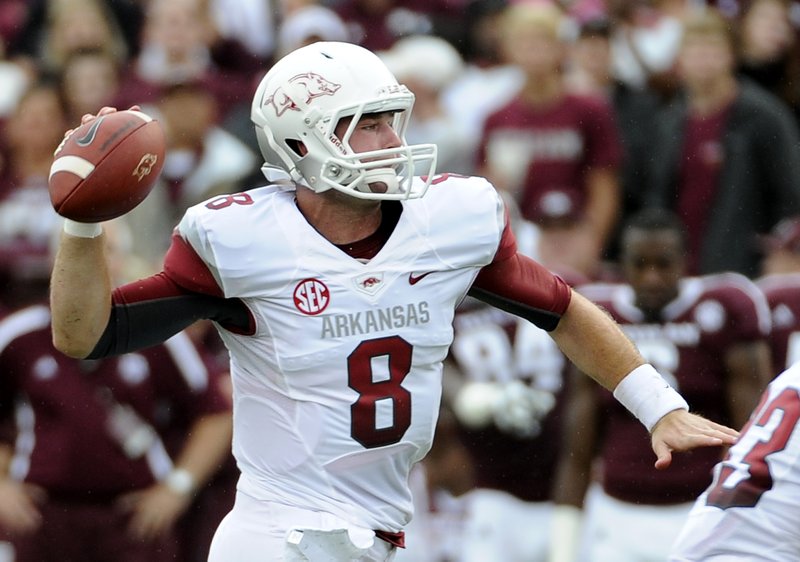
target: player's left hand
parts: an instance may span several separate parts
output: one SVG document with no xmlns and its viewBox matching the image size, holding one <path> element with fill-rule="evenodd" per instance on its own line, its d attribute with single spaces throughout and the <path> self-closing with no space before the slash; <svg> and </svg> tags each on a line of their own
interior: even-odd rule
<svg viewBox="0 0 800 562">
<path fill-rule="evenodd" d="M 672 452 L 681 452 L 700 447 L 731 445 L 735 443 L 739 435 L 737 431 L 706 419 L 701 416 L 679 409 L 671 412 L 664 416 L 654 427 L 651 437 L 652 447 L 657 457 L 655 468 L 660 470 L 665 469 L 672 463 Z"/>
<path fill-rule="evenodd" d="M 123 495 L 118 504 L 120 508 L 131 513 L 128 531 L 134 538 L 147 541 L 155 539 L 169 531 L 175 522 L 191 503 L 191 496 L 187 494 L 181 494 L 174 491 L 162 484 L 155 484 L 149 488 Z"/>
</svg>

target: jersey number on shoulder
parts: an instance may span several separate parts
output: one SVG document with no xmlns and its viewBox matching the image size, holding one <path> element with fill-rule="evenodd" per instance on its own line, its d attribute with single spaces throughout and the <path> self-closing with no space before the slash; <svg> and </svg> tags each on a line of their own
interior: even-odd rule
<svg viewBox="0 0 800 562">
<path fill-rule="evenodd" d="M 412 345 L 398 335 L 362 341 L 347 358 L 348 374 L 348 386 L 359 394 L 359 398 L 351 406 L 351 436 L 367 449 L 390 445 L 399 442 L 411 424 L 411 393 L 400 385 L 411 370 L 412 358 Z"/>
<path fill-rule="evenodd" d="M 212 210 L 218 210 L 226 208 L 234 204 L 239 205 L 252 205 L 254 202 L 251 196 L 246 193 L 235 193 L 237 194 L 224 195 L 213 199 L 206 204 L 205 207 Z"/>
<path fill-rule="evenodd" d="M 753 417 L 743 429 L 741 441 L 730 450 L 722 466 L 706 499 L 706 504 L 723 509 L 733 507 L 754 507 L 764 493 L 773 487 L 773 479 L 766 461 L 767 457 L 784 449 L 800 417 L 800 397 L 796 389 L 788 388 L 779 393 L 765 408 L 762 402 L 755 411 L 760 413 L 757 418 Z"/>
</svg>

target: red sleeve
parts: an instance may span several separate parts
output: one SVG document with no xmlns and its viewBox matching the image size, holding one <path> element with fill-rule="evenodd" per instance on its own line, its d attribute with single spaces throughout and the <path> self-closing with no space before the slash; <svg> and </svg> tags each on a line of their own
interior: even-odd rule
<svg viewBox="0 0 800 562">
<path fill-rule="evenodd" d="M 205 262 L 199 257 L 195 251 L 178 233 L 172 235 L 171 245 L 166 254 L 164 264 L 164 272 L 179 285 L 193 292 L 222 297 L 223 292 Z"/>
<path fill-rule="evenodd" d="M 178 236 L 174 236 L 166 257 L 164 270 L 158 274 L 117 288 L 113 293 L 111 315 L 107 326 L 97 345 L 89 357 L 94 359 L 128 352 L 158 344 L 200 319 L 211 319 L 233 333 L 252 335 L 256 327 L 255 320 L 248 307 L 238 298 L 223 298 L 222 291 L 207 266 L 187 243 Z"/>
<path fill-rule="evenodd" d="M 505 213 L 505 225 L 498 248 L 493 260 L 493 263 L 501 262 L 508 259 L 517 253 L 517 248 L 516 239 L 511 224 L 508 208 L 506 206 Z"/>
<path fill-rule="evenodd" d="M 482 269 L 471 288 L 470 294 L 476 298 L 528 320 L 541 328 L 549 331 L 554 329 L 571 301 L 571 289 L 564 280 L 533 260 L 515 252 L 511 257 L 501 260 L 497 260 Z"/>
<path fill-rule="evenodd" d="M 165 257 L 164 270 L 156 275 L 127 284 L 116 289 L 113 294 L 113 304 L 125 305 L 193 294 L 198 294 L 219 297 L 224 296 L 221 289 L 206 265 L 187 242 L 177 234 L 173 236 L 171 245 Z"/>
</svg>

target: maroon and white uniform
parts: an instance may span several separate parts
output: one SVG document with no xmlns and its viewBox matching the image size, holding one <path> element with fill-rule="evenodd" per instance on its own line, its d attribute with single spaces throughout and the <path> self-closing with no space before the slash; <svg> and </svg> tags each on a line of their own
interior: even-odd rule
<svg viewBox="0 0 800 562">
<path fill-rule="evenodd" d="M 549 544 L 552 505 L 550 501 L 561 434 L 561 412 L 563 408 L 564 384 L 563 372 L 568 362 L 549 335 L 526 320 L 470 299 L 459 308 L 454 321 L 455 335 L 451 356 L 463 378 L 464 390 L 476 387 L 490 389 L 499 396 L 492 407 L 492 418 L 484 425 L 474 427 L 467 423 L 459 424 L 459 440 L 466 447 L 474 467 L 476 488 L 462 499 L 467 514 L 463 522 L 458 561 L 475 562 L 492 559 L 503 553 L 503 560 L 534 562 L 546 560 Z M 530 533 L 531 528 L 541 532 Z"/>
<path fill-rule="evenodd" d="M 772 316 L 772 331 L 770 342 L 775 369 L 784 369 L 789 367 L 800 360 L 800 273 L 770 275 L 757 280 L 758 285 L 764 293 L 769 304 Z"/>
<path fill-rule="evenodd" d="M 642 354 L 685 398 L 693 411 L 724 424 L 731 423 L 725 400 L 726 374 L 723 357 L 727 349 L 738 343 L 766 338 L 770 328 L 769 314 L 764 297 L 752 282 L 737 274 L 722 274 L 711 276 L 685 279 L 681 282 L 678 297 L 664 308 L 660 323 L 643 323 L 643 314 L 635 305 L 633 289 L 627 285 L 591 285 L 580 289 L 586 296 L 609 312 L 637 346 Z M 720 459 L 721 449 L 708 447 L 675 457 L 669 471 L 658 471 L 653 466 L 650 440 L 644 427 L 615 400 L 610 392 L 600 388 L 604 424 L 600 454 L 603 462 L 602 481 L 604 491 L 612 497 L 625 502 L 655 505 L 675 504 L 693 501 L 710 482 L 710 469 Z"/>
<path fill-rule="evenodd" d="M 738 441 L 728 452 L 724 460 L 715 467 L 713 482 L 697 500 L 672 550 L 670 560 L 676 562 L 724 562 L 738 560 L 756 560 L 768 562 L 792 562 L 800 559 L 800 432 L 800 364 L 795 364 L 771 382 L 744 428 Z"/>
<path fill-rule="evenodd" d="M 234 451 L 241 473 L 239 491 L 255 502 L 273 502 L 292 507 L 283 524 L 291 526 L 299 511 L 325 513 L 360 528 L 397 532 L 410 520 L 412 509 L 408 481 L 409 470 L 429 449 L 439 409 L 442 364 L 452 340 L 453 310 L 467 293 L 515 311 L 552 330 L 569 303 L 570 287 L 534 262 L 518 255 L 499 195 L 485 179 L 437 176 L 424 198 L 384 203 L 384 215 L 397 218 L 380 250 L 368 261 L 352 257 L 316 232 L 297 209 L 293 190 L 272 186 L 217 198 L 189 209 L 178 227 L 162 274 L 117 290 L 113 318 L 95 354 L 100 355 L 145 345 L 202 316 L 215 321 L 230 352 L 234 395 Z M 173 319 L 172 327 L 155 318 Z"/>
<path fill-rule="evenodd" d="M 477 487 L 505 491 L 522 500 L 532 502 L 548 501 L 551 497 L 551 490 L 560 437 L 561 397 L 563 393 L 563 372 L 567 360 L 547 333 L 526 321 L 502 311 L 472 300 L 458 309 L 454 322 L 455 336 L 451 354 L 466 382 L 496 383 L 501 387 L 515 381 L 523 383 L 530 390 L 539 394 L 539 411 L 528 427 L 499 427 L 495 422 L 477 430 L 461 424 L 461 439 L 475 461 Z"/>
<path fill-rule="evenodd" d="M 587 494 L 582 559 L 597 561 L 630 562 L 665 559 L 695 499 L 709 483 L 711 470 L 722 454 L 721 448 L 704 448 L 673 457 L 669 470 L 659 471 L 654 466 L 649 436 L 644 428 L 614 400 L 610 392 L 600 388 L 598 392 L 598 454 L 602 462 L 600 484 L 592 486 Z M 678 296 L 664 307 L 657 322 L 646 322 L 643 312 L 635 306 L 634 290 L 629 285 L 594 285 L 582 289 L 586 296 L 609 311 L 645 357 L 685 398 L 693 410 L 707 417 L 731 425 L 726 398 L 727 373 L 724 358 L 730 347 L 766 338 L 770 327 L 768 307 L 763 295 L 751 281 L 737 273 L 684 279 L 680 282 Z"/>
<path fill-rule="evenodd" d="M 200 416 L 227 411 L 228 406 L 216 383 L 216 375 L 186 335 L 177 334 L 160 346 L 101 361 L 80 361 L 67 357 L 53 349 L 48 306 L 35 305 L 10 314 L 0 321 L 0 412 L 15 417 L 17 436 L 9 471 L 12 478 L 39 486 L 47 491 L 48 503 L 42 507 L 44 523 L 40 533 L 19 544 L 19 560 L 40 560 L 63 548 L 64 559 L 69 559 L 69 548 L 93 543 L 98 549 L 114 548 L 113 540 L 125 541 L 125 520 L 113 501 L 124 493 L 148 487 L 168 474 L 189 426 Z M 98 535 L 114 533 L 107 541 L 91 541 L 92 534 Z"/>
<path fill-rule="evenodd" d="M 598 98 L 568 94 L 553 107 L 541 110 L 532 110 L 520 98 L 516 98 L 486 119 L 477 157 L 477 161 L 507 175 L 510 190 L 519 190 L 518 201 L 522 215 L 529 220 L 536 220 L 540 206 L 549 192 L 566 193 L 581 211 L 586 203 L 586 174 L 590 168 L 616 168 L 621 164 L 622 152 L 619 136 L 610 105 Z"/>
</svg>

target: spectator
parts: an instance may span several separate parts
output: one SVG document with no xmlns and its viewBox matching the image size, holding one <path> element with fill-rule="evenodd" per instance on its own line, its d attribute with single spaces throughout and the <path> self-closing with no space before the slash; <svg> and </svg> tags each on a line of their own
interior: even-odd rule
<svg viewBox="0 0 800 562">
<path fill-rule="evenodd" d="M 148 562 L 182 559 L 174 525 L 196 494 L 229 455 L 231 432 L 230 405 L 220 394 L 215 380 L 219 377 L 184 333 L 150 350 L 101 361 L 81 361 L 65 357 L 53 348 L 46 302 L 47 285 L 39 283 L 40 293 L 33 302 L 16 301 L 16 309 L 0 322 L 0 416 L 4 421 L 15 415 L 17 437 L 9 469 L 0 476 L 0 524 L 11 536 L 17 562 L 40 562 L 70 560 L 105 562 L 112 559 Z M 109 253 L 115 279 L 122 280 L 133 272 L 122 273 L 129 262 L 112 248 Z M 210 542 L 210 536 L 197 535 L 194 540 Z M 116 234 L 118 225 L 108 224 L 109 234 Z M 109 244 L 116 244 L 112 235 Z"/>
<path fill-rule="evenodd" d="M 165 88 L 188 82 L 201 82 L 208 91 L 214 94 L 221 115 L 225 115 L 231 108 L 240 103 L 250 94 L 252 76 L 232 72 L 225 72 L 212 60 L 211 47 L 215 36 L 213 25 L 203 0 L 151 0 L 147 6 L 143 31 L 141 52 L 132 62 L 122 81 L 115 105 L 122 107 L 154 103 L 162 94 Z"/>
<path fill-rule="evenodd" d="M 334 8 L 350 29 L 349 34 L 354 42 L 373 51 L 387 50 L 399 39 L 406 36 L 418 34 L 435 34 L 438 21 L 459 16 L 459 6 L 451 6 L 447 0 L 412 0 L 401 2 L 394 0 L 342 0 L 334 4 Z"/>
<path fill-rule="evenodd" d="M 405 137 L 410 144 L 429 142 L 437 145 L 437 168 L 443 171 L 466 174 L 472 171 L 472 143 L 458 114 L 448 113 L 442 99 L 442 93 L 449 84 L 458 79 L 463 70 L 464 64 L 457 50 L 445 40 L 434 36 L 417 35 L 401 39 L 389 50 L 379 54 L 398 80 L 406 85 L 415 95 L 414 120 L 410 122 Z"/>
<path fill-rule="evenodd" d="M 767 340 L 770 322 L 766 301 L 756 286 L 745 277 L 734 273 L 685 279 L 685 233 L 679 218 L 663 210 L 646 210 L 631 218 L 623 232 L 621 260 L 625 283 L 588 285 L 580 289 L 585 296 L 608 311 L 647 358 L 665 372 L 670 385 L 684 394 L 694 410 L 741 428 L 756 400 L 772 375 Z M 593 462 L 598 462 L 599 482 L 586 507 L 585 546 L 577 560 L 628 562 L 665 559 L 695 499 L 709 483 L 710 468 L 721 458 L 721 448 L 710 448 L 679 459 L 678 470 L 664 472 L 656 470 L 644 454 L 649 446 L 648 434 L 639 428 L 636 420 L 615 406 L 610 393 L 585 385 L 577 376 L 571 382 L 564 445 L 556 490 L 556 501 L 562 506 L 582 506 L 591 478 Z"/>
<path fill-rule="evenodd" d="M 298 7 L 288 12 L 278 28 L 278 55 L 282 56 L 296 49 L 317 41 L 335 41 L 346 42 L 351 38 L 348 29 L 343 21 L 334 10 L 314 3 Z"/>
<path fill-rule="evenodd" d="M 800 339 L 797 334 L 800 330 L 800 217 L 790 217 L 777 224 L 765 240 L 766 254 L 761 267 L 761 277 L 756 281 L 767 298 L 772 314 L 772 334 L 770 340 L 772 351 L 773 363 L 776 369 L 785 369 L 800 360 Z"/>
<path fill-rule="evenodd" d="M 612 25 L 606 18 L 595 18 L 581 23 L 578 35 L 570 51 L 568 70 L 566 78 L 569 90 L 579 94 L 604 97 L 611 104 L 619 130 L 623 151 L 620 179 L 622 199 L 618 226 L 643 207 L 643 187 L 645 179 L 645 167 L 654 119 L 659 103 L 659 98 L 648 91 L 634 88 L 614 76 L 612 65 L 611 48 Z M 618 246 L 619 226 L 614 231 L 605 259 L 609 264 L 615 264 L 618 258 Z"/>
<path fill-rule="evenodd" d="M 50 83 L 36 83 L 24 94 L 4 130 L 2 143 L 5 147 L 5 164 L 0 175 L 0 238 L 3 242 L 0 248 L 0 300 L 16 304 L 28 290 L 41 291 L 40 283 L 45 283 L 49 268 L 49 245 L 58 220 L 50 204 L 47 182 L 54 151 L 63 137 L 63 128 L 67 126 L 65 109 L 56 86 Z M 13 264 L 14 276 L 8 275 Z"/>
<path fill-rule="evenodd" d="M 737 81 L 731 24 L 710 8 L 693 14 L 687 21 L 679 59 L 684 94 L 664 110 L 651 137 L 646 204 L 676 210 L 688 229 L 688 273 L 693 274 L 735 271 L 752 277 L 758 273 L 760 253 L 757 237 L 768 232 L 781 218 L 800 212 L 800 144 L 797 126 L 785 105 L 749 81 Z"/>
<path fill-rule="evenodd" d="M 276 47 L 277 13 L 272 7 L 273 3 L 260 0 L 204 0 L 207 4 L 207 8 L 212 25 L 211 55 L 214 60 L 223 70 L 248 75 L 259 74 L 272 58 Z"/>
<path fill-rule="evenodd" d="M 611 107 L 605 100 L 572 94 L 567 89 L 562 71 L 565 55 L 565 46 L 560 35 L 564 20 L 560 11 L 553 6 L 520 4 L 507 9 L 503 19 L 504 47 L 510 59 L 521 67 L 526 77 L 525 87 L 512 101 L 489 116 L 485 123 L 478 156 L 479 174 L 488 177 L 498 189 L 508 191 L 518 203 L 523 217 L 544 226 L 546 216 L 561 215 L 569 219 L 558 223 L 563 244 L 558 264 L 544 263 L 551 267 L 568 267 L 590 277 L 596 274 L 602 253 L 615 227 L 620 206 L 619 171 L 622 156 L 619 138 Z"/>
<path fill-rule="evenodd" d="M 113 102 L 119 90 L 120 66 L 113 56 L 106 51 L 99 49 L 87 49 L 73 52 L 65 61 L 60 76 L 60 90 L 66 105 L 68 122 L 72 124 L 80 123 L 80 119 L 84 114 L 96 112 L 100 108 Z"/>
<path fill-rule="evenodd" d="M 794 524 L 800 517 L 800 365 L 796 364 L 779 375 L 763 393 L 737 443 L 730 448 L 724 460 L 714 467 L 714 481 L 697 500 L 670 554 L 670 562 L 682 562 L 722 560 L 757 560 L 767 562 L 781 562 L 800 559 L 800 527 Z"/>
<path fill-rule="evenodd" d="M 504 55 L 501 46 L 501 16 L 508 4 L 507 0 L 475 0 L 468 3 L 465 10 L 463 38 L 455 44 L 467 66 L 456 80 L 442 91 L 442 102 L 448 114 L 455 115 L 466 132 L 465 136 L 471 143 L 470 150 L 474 160 L 484 122 L 487 116 L 511 100 L 518 92 L 524 81 L 523 72 Z"/>
<path fill-rule="evenodd" d="M 130 49 L 124 38 L 120 28 L 120 21 L 108 3 L 102 0 L 47 0 L 32 7 L 29 13 L 26 30 L 21 36 L 26 42 L 13 52 L 16 56 L 26 58 L 32 67 L 44 72 L 59 73 L 70 53 L 85 49 L 97 49 L 106 50 L 119 64 L 123 64 L 130 54 Z"/>
<path fill-rule="evenodd" d="M 741 75 L 748 77 L 787 103 L 800 123 L 800 46 L 791 19 L 791 0 L 754 0 L 744 4 L 744 10 L 740 17 L 740 41 L 739 46 L 740 56 L 738 70 Z"/>
<path fill-rule="evenodd" d="M 7 116 L 13 111 L 20 97 L 27 87 L 31 77 L 26 66 L 8 57 L 8 48 L 17 34 L 26 15 L 26 9 L 25 2 L 20 0 L 13 0 L 0 3 L 0 82 L 3 86 L 0 90 L 0 127 Z"/>
<path fill-rule="evenodd" d="M 36 64 L 50 33 L 55 25 L 61 26 L 64 22 L 56 24 L 56 20 L 62 17 L 74 17 L 86 13 L 86 22 L 75 19 L 76 26 L 71 34 L 74 49 L 103 47 L 116 54 L 119 62 L 121 57 L 134 56 L 138 53 L 144 3 L 139 0 L 92 0 L 88 3 L 78 0 L 27 0 L 23 15 L 23 19 L 9 45 L 9 55 L 16 57 L 23 57 Z M 113 41 L 108 42 L 107 30 L 109 26 L 115 33 Z M 88 29 L 93 23 L 101 26 L 95 30 Z M 103 38 L 100 42 L 96 41 L 102 34 Z"/>
<path fill-rule="evenodd" d="M 612 0 L 609 4 L 608 11 L 613 24 L 613 32 L 611 42 L 613 74 L 621 81 L 634 89 L 651 91 L 666 99 L 670 99 L 676 89 L 675 65 L 682 34 L 682 22 L 686 8 L 690 4 L 685 0 Z"/>
</svg>

